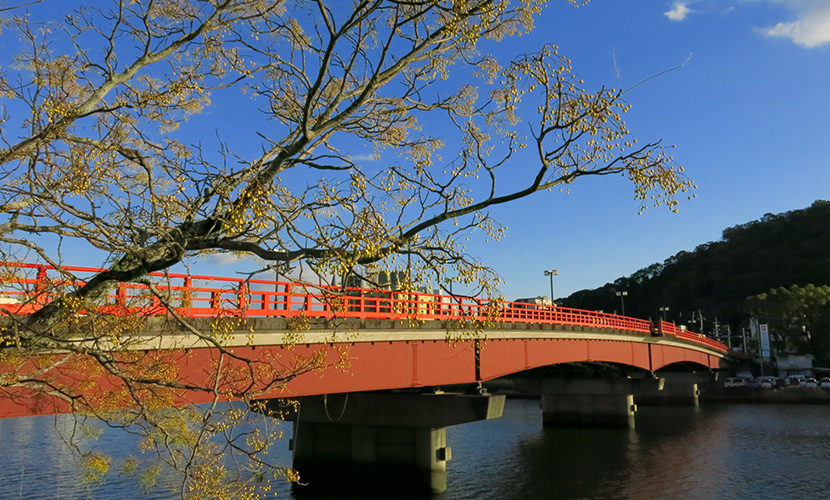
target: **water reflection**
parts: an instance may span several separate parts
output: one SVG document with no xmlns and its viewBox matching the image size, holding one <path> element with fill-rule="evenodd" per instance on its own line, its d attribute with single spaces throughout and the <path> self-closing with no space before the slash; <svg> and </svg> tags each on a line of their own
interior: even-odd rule
<svg viewBox="0 0 830 500">
<path fill-rule="evenodd" d="M 454 455 L 449 464 L 449 490 L 431 500 L 470 500 L 641 499 L 648 498 L 721 499 L 772 498 L 803 499 L 827 498 L 830 482 L 830 406 L 720 406 L 697 408 L 639 408 L 636 429 L 543 429 L 538 401 L 510 400 L 501 419 L 448 428 L 448 440 Z M 0 499 L 76 498 L 81 499 L 138 498 L 160 499 L 177 498 L 168 488 L 156 488 L 147 496 L 139 496 L 135 477 L 116 474 L 103 484 L 83 485 L 71 454 L 66 450 L 56 429 L 67 423 L 51 417 L 0 420 L 0 431 L 4 445 L 0 460 Z M 107 451 L 125 457 L 136 448 L 120 433 L 106 431 L 97 444 Z M 279 498 L 297 498 L 317 500 L 365 498 L 361 495 L 346 497 L 296 495 L 285 485 L 278 485 Z M 291 461 L 286 442 L 277 444 L 281 461 Z"/>
<path fill-rule="evenodd" d="M 457 444 L 453 440 L 454 454 L 459 460 L 451 463 L 450 488 L 446 498 L 461 499 L 494 498 L 513 499 L 609 498 L 607 494 L 600 491 L 601 486 L 610 480 L 624 475 L 637 457 L 638 435 L 637 430 L 621 429 L 542 429 L 540 412 L 537 401 L 510 401 L 501 420 L 453 428 L 459 441 L 465 445 L 456 453 Z M 465 434 L 475 432 L 474 426 L 481 426 L 479 439 L 472 439 Z M 479 480 L 470 482 L 470 474 Z"/>
<path fill-rule="evenodd" d="M 88 496 L 90 492 L 83 489 L 77 479 L 77 472 L 73 455 L 66 447 L 58 431 L 64 419 L 51 417 L 31 417 L 2 420 L 3 452 L 2 468 L 0 466 L 0 495 L 4 498 L 37 499 L 53 495 L 57 497 L 70 495 L 77 497 Z"/>
<path fill-rule="evenodd" d="M 830 407 L 717 406 L 706 408 L 639 408 L 636 430 L 612 429 L 542 429 L 538 408 L 527 402 L 511 402 L 503 420 L 482 423 L 454 428 L 453 447 L 463 441 L 465 454 L 475 458 L 475 463 L 459 460 L 451 464 L 450 489 L 446 499 L 496 498 L 510 500 L 685 498 L 700 499 L 790 498 L 803 499 L 825 498 L 830 486 L 830 475 L 824 473 L 830 465 Z M 512 454 L 504 455 L 503 436 L 514 439 Z M 478 438 L 467 435 L 478 432 Z"/>
<path fill-rule="evenodd" d="M 93 431 L 102 430 L 98 421 L 94 421 L 88 428 L 92 433 L 86 434 L 81 421 L 77 422 L 71 415 L 46 416 L 0 419 L 0 434 L 3 438 L 3 445 L 0 457 L 0 499 L 38 500 L 43 499 L 105 499 L 138 498 L 149 500 L 163 500 L 177 497 L 171 493 L 174 484 L 171 476 L 159 477 L 155 488 L 146 491 L 138 475 L 121 472 L 125 461 L 137 453 L 137 438 L 120 430 L 106 429 L 99 433 Z M 110 472 L 103 481 L 91 482 L 84 480 L 85 470 L 67 444 L 70 440 L 84 450 L 93 449 L 111 457 Z"/>
</svg>

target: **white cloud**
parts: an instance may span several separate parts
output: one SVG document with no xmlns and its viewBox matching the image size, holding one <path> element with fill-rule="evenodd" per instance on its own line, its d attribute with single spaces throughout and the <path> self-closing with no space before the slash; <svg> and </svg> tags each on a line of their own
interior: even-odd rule
<svg viewBox="0 0 830 500">
<path fill-rule="evenodd" d="M 372 154 L 359 154 L 357 155 L 350 155 L 350 159 L 355 162 L 360 162 L 375 161 L 379 160 L 379 156 Z"/>
<path fill-rule="evenodd" d="M 664 13 L 670 20 L 679 22 L 684 20 L 692 11 L 688 8 L 685 2 L 679 1 L 675 1 L 670 10 Z"/>
<path fill-rule="evenodd" d="M 210 264 L 214 265 L 223 266 L 238 265 L 248 259 L 247 257 L 241 257 L 236 254 L 226 253 L 219 253 L 217 254 L 209 254 L 205 256 L 205 260 Z"/>
<path fill-rule="evenodd" d="M 781 22 L 771 28 L 766 28 L 761 31 L 768 36 L 788 38 L 798 45 L 808 48 L 814 48 L 826 44 L 830 44 L 830 5 L 827 4 L 827 0 L 807 0 L 798 2 L 779 2 L 793 9 L 797 19 L 789 22 Z"/>
</svg>

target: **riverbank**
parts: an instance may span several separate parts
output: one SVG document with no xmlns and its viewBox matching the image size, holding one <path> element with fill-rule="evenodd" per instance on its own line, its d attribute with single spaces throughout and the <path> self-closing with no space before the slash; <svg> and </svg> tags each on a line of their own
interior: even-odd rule
<svg viewBox="0 0 830 500">
<path fill-rule="evenodd" d="M 715 384 L 708 384 L 700 387 L 700 403 L 775 404 L 830 404 L 830 391 L 816 388 L 792 387 L 773 389 L 746 388 L 740 387 L 727 389 Z"/>
</svg>

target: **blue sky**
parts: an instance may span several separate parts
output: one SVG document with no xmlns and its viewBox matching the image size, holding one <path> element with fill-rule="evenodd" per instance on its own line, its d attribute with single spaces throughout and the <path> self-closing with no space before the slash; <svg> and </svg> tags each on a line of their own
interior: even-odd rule
<svg viewBox="0 0 830 500">
<path fill-rule="evenodd" d="M 720 238 L 723 229 L 774 213 L 807 207 L 815 200 L 830 197 L 830 0 L 710 0 L 665 2 L 652 0 L 596 0 L 577 10 L 552 1 L 532 34 L 521 39 L 528 51 L 544 42 L 556 43 L 589 87 L 601 85 L 628 88 L 666 70 L 680 66 L 629 91 L 625 100 L 633 106 L 626 119 L 633 135 L 643 141 L 662 139 L 666 145 L 676 145 L 674 156 L 698 186 L 696 199 L 682 202 L 676 215 L 663 208 L 650 208 L 640 215 L 630 185 L 622 178 L 585 179 L 573 185 L 569 195 L 536 196 L 492 212 L 509 230 L 504 241 L 470 250 L 496 269 L 507 282 L 500 288 L 507 299 L 549 294 L 549 282 L 542 270 L 556 268 L 561 273 L 555 279 L 556 296 L 565 296 L 580 289 L 595 288 L 677 253 Z"/>
<path fill-rule="evenodd" d="M 499 289 L 507 299 L 550 294 L 545 269 L 558 269 L 554 295 L 562 297 L 584 288 L 595 288 L 697 245 L 719 239 L 723 229 L 774 213 L 807 207 L 817 199 L 830 199 L 830 142 L 827 123 L 830 105 L 830 0 L 734 0 L 670 2 L 655 0 L 595 0 L 577 10 L 558 0 L 551 0 L 532 34 L 484 49 L 507 59 L 525 52 L 535 52 L 545 43 L 556 43 L 591 90 L 601 87 L 632 88 L 625 100 L 633 106 L 626 119 L 634 137 L 642 141 L 663 140 L 665 145 L 677 145 L 674 156 L 698 186 L 696 199 L 682 202 L 676 215 L 662 206 L 639 213 L 630 182 L 620 177 L 584 179 L 572 185 L 569 193 L 541 193 L 490 212 L 509 229 L 505 238 L 493 244 L 472 237 L 468 252 L 496 270 L 505 282 Z M 193 269 L 194 273 L 233 275 L 248 265 L 221 255 Z M 221 116 L 221 111 L 206 109 L 206 116 Z"/>
<path fill-rule="evenodd" d="M 590 91 L 603 86 L 630 89 L 625 100 L 634 107 L 625 118 L 633 135 L 642 142 L 660 140 L 666 145 L 676 145 L 674 156 L 698 186 L 696 199 L 681 202 L 677 215 L 663 207 L 647 209 L 641 216 L 630 183 L 621 177 L 587 178 L 572 185 L 569 193 L 542 193 L 494 210 L 490 213 L 509 230 L 499 243 L 485 243 L 473 237 L 468 252 L 493 268 L 505 279 L 501 291 L 507 299 L 549 294 L 549 279 L 542 274 L 545 269 L 558 269 L 555 296 L 560 297 L 585 288 L 595 288 L 697 245 L 719 239 L 723 229 L 775 213 L 807 207 L 817 199 L 830 199 L 830 6 L 830 0 L 595 0 L 575 10 L 563 0 L 550 0 L 533 33 L 481 49 L 507 59 L 525 52 L 535 52 L 545 43 L 556 43 Z M 232 259 L 215 258 L 192 269 L 194 273 L 232 276 L 246 266 Z M 202 116 L 212 126 L 228 118 L 222 106 L 207 108 Z M 45 16 L 42 3 L 29 9 Z M 95 266 L 91 261 L 66 263 Z"/>
</svg>

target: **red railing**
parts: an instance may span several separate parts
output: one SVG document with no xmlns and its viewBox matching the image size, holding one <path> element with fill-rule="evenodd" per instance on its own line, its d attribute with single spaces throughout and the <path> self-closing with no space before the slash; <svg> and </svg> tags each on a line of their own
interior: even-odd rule
<svg viewBox="0 0 830 500">
<path fill-rule="evenodd" d="M 233 316 L 238 317 L 270 317 L 347 318 L 399 320 L 470 320 L 509 323 L 550 324 L 621 330 L 641 335 L 670 335 L 726 352 L 726 346 L 700 334 L 684 330 L 666 321 L 655 322 L 599 312 L 553 306 L 406 291 L 314 286 L 292 282 L 203 276 L 169 273 L 150 273 L 155 293 L 146 284 L 120 283 L 99 308 L 100 312 L 109 314 L 154 316 L 168 314 L 169 308 L 184 316 L 191 317 Z M 0 308 L 11 314 L 30 314 L 69 289 L 83 285 L 85 275 L 92 276 L 103 270 L 95 268 L 64 266 L 61 271 L 51 266 L 15 263 L 0 264 L 6 270 L 0 277 Z"/>
<path fill-rule="evenodd" d="M 675 324 L 664 321 L 660 321 L 660 326 L 661 330 L 664 335 L 672 335 L 678 338 L 689 340 L 694 342 L 701 343 L 720 350 L 726 351 L 727 349 L 725 345 L 713 339 L 701 334 L 686 330 L 676 326 Z"/>
</svg>

